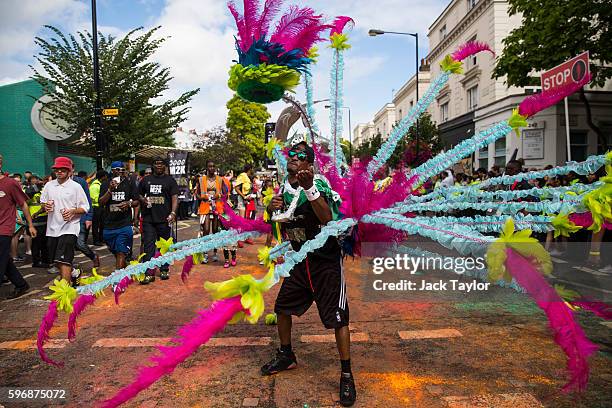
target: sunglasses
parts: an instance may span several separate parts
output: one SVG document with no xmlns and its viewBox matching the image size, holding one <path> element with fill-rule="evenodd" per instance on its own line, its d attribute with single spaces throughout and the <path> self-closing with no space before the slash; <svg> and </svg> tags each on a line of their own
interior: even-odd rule
<svg viewBox="0 0 612 408">
<path fill-rule="evenodd" d="M 297 157 L 298 160 L 303 161 L 307 160 L 307 156 L 306 152 L 300 151 L 290 150 L 288 153 L 289 158 Z"/>
</svg>

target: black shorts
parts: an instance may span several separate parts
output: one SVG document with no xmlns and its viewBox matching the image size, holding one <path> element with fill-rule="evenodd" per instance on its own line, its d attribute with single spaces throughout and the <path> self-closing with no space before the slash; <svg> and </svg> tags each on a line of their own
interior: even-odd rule
<svg viewBox="0 0 612 408">
<path fill-rule="evenodd" d="M 47 244 L 49 256 L 53 262 L 72 266 L 74 258 L 74 251 L 77 240 L 77 235 L 67 234 L 56 237 L 47 237 Z"/>
<path fill-rule="evenodd" d="M 340 259 L 336 261 L 328 261 L 307 259 L 293 268 L 289 277 L 284 278 L 282 285 L 277 297 L 274 310 L 277 314 L 302 316 L 309 308 L 315 300 L 321 321 L 327 329 L 338 328 L 349 325 L 349 309 L 346 292 L 346 286 L 342 263 Z"/>
</svg>

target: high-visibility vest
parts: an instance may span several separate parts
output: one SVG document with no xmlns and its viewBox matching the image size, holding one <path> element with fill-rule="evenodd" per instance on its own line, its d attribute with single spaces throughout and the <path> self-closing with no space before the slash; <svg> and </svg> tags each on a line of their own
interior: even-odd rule
<svg viewBox="0 0 612 408">
<path fill-rule="evenodd" d="M 96 179 L 92 183 L 90 187 L 90 197 L 92 201 L 92 206 L 95 207 L 99 207 L 99 199 L 101 183 L 100 181 Z"/>
<path fill-rule="evenodd" d="M 226 182 L 223 178 L 219 176 L 215 176 L 215 193 L 220 196 L 223 192 L 223 184 L 225 184 L 226 190 L 225 192 L 229 191 L 229 187 Z M 207 180 L 207 176 L 205 175 L 200 178 L 199 182 L 200 188 L 200 199 L 204 199 L 208 194 L 207 187 L 208 189 Z"/>
</svg>

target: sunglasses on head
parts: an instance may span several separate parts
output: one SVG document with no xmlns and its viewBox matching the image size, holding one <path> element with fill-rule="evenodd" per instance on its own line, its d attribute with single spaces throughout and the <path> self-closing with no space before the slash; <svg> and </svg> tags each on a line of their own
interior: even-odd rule
<svg viewBox="0 0 612 408">
<path fill-rule="evenodd" d="M 298 160 L 303 161 L 307 160 L 307 156 L 306 152 L 302 151 L 290 150 L 288 153 L 289 158 L 292 158 L 297 156 Z"/>
</svg>

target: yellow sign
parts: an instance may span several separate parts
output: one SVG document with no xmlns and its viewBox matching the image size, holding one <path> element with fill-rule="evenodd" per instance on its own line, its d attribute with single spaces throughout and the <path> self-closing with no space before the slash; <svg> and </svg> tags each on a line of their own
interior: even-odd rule
<svg viewBox="0 0 612 408">
<path fill-rule="evenodd" d="M 109 108 L 107 109 L 103 109 L 102 111 L 102 115 L 105 116 L 117 116 L 119 113 L 119 109 L 115 108 Z"/>
</svg>

